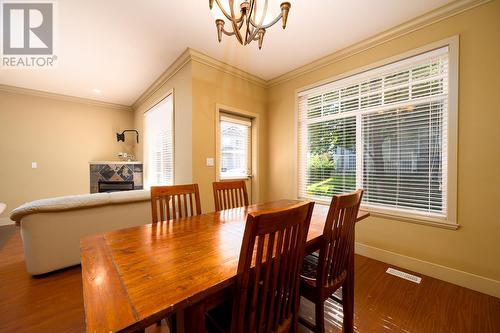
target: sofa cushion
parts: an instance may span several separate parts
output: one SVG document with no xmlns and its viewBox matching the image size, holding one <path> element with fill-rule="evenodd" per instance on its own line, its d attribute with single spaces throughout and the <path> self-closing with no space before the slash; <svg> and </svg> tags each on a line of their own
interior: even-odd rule
<svg viewBox="0 0 500 333">
<path fill-rule="evenodd" d="M 26 203 L 18 207 L 11 212 L 10 219 L 18 223 L 27 215 L 46 212 L 52 212 L 73 210 L 99 206 L 118 204 L 133 202 L 150 201 L 150 191 L 146 190 L 133 190 L 135 191 L 130 191 L 103 193 L 98 193 L 77 195 L 57 197 L 38 200 Z"/>
</svg>

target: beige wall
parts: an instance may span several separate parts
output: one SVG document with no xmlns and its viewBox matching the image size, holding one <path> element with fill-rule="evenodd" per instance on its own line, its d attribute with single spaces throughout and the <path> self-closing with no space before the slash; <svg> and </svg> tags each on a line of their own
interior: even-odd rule
<svg viewBox="0 0 500 333">
<path fill-rule="evenodd" d="M 259 184 L 265 184 L 267 167 L 266 163 L 267 149 L 266 108 L 267 98 L 266 89 L 255 84 L 194 60 L 189 60 L 171 77 L 166 80 L 155 92 L 139 105 L 135 107 L 135 127 L 143 134 L 143 114 L 150 108 L 173 90 L 174 94 L 175 130 L 175 184 L 195 183 L 199 184 L 202 207 L 202 212 L 214 211 L 212 187 L 212 182 L 216 180 L 216 168 L 206 166 L 206 158 L 216 157 L 215 116 L 216 104 L 244 110 L 258 115 L 260 131 L 259 136 L 259 164 L 258 168 Z M 135 151 L 138 158 L 143 158 L 143 147 L 140 143 Z M 260 194 L 260 200 L 264 199 L 266 194 L 263 186 L 258 185 Z"/>
<path fill-rule="evenodd" d="M 259 192 L 259 201 L 266 201 L 267 165 L 267 92 L 265 88 L 245 80 L 223 72 L 212 67 L 192 60 L 193 92 L 193 181 L 199 184 L 203 212 L 214 211 L 212 182 L 216 180 L 216 168 L 206 166 L 206 158 L 211 157 L 216 158 L 216 139 L 215 116 L 216 104 L 239 109 L 256 114 L 259 118 L 259 128 L 258 167 L 256 171 L 258 175 L 258 183 L 255 190 Z"/>
<path fill-rule="evenodd" d="M 134 125 L 144 139 L 144 128 L 143 124 L 144 118 L 143 114 L 173 91 L 174 97 L 174 143 L 175 147 L 174 156 L 174 180 L 176 184 L 184 184 L 192 182 L 192 89 L 191 64 L 187 63 L 163 84 L 158 89 L 139 105 L 135 106 Z M 143 160 L 143 139 L 140 144 L 136 146 L 135 151 L 137 158 Z"/>
<path fill-rule="evenodd" d="M 0 91 L 0 202 L 5 202 L 8 206 L 2 217 L 8 216 L 8 212 L 24 202 L 49 197 L 89 192 L 89 161 L 116 159 L 116 154 L 121 151 L 132 152 L 132 147 L 116 142 L 116 132 L 133 127 L 133 113 L 128 110 L 121 110 L 62 100 Z M 30 169 L 33 161 L 38 162 L 38 169 Z"/>
<path fill-rule="evenodd" d="M 499 208 L 500 198 L 500 136 L 498 128 L 500 124 L 500 1 L 497 0 L 444 20 L 299 77 L 270 88 L 269 93 L 269 176 L 268 199 L 296 197 L 297 189 L 295 167 L 296 163 L 295 156 L 295 90 L 314 83 L 454 35 L 460 35 L 458 186 L 458 222 L 461 227 L 455 231 L 373 217 L 359 224 L 356 237 L 358 242 L 368 245 L 500 281 L 500 212 Z"/>
<path fill-rule="evenodd" d="M 295 117 L 295 93 L 297 89 L 454 35 L 460 35 L 458 196 L 458 222 L 461 227 L 457 231 L 373 217 L 357 226 L 357 242 L 500 281 L 500 241 L 500 217 L 498 205 L 500 201 L 500 176 L 497 167 L 500 163 L 499 137 L 500 111 L 500 41 L 500 0 L 495 0 L 352 56 L 267 89 L 198 61 L 189 61 L 132 112 L 123 111 L 52 99 L 0 92 L 0 182 L 0 201 L 6 201 L 10 208 L 29 200 L 57 195 L 88 192 L 88 160 L 113 159 L 116 152 L 131 149 L 142 159 L 143 113 L 173 90 L 175 117 L 175 180 L 177 184 L 195 182 L 200 185 L 203 212 L 214 210 L 211 185 L 216 178 L 216 168 L 206 166 L 206 157 L 216 157 L 215 108 L 219 104 L 259 114 L 260 128 L 258 166 L 260 201 L 297 197 Z M 127 127 L 135 127 L 141 132 L 141 144 L 131 147 L 116 143 L 114 133 Z M 31 170 L 31 161 L 39 162 L 39 169 Z"/>
</svg>

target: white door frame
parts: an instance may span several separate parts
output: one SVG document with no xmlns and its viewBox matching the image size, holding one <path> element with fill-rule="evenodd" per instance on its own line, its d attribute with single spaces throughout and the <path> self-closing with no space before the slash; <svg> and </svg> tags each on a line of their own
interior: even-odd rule
<svg viewBox="0 0 500 333">
<path fill-rule="evenodd" d="M 251 142 L 252 148 L 251 158 L 252 162 L 251 193 L 250 203 L 258 203 L 260 198 L 258 157 L 259 149 L 259 115 L 248 111 L 223 105 L 217 103 L 215 110 L 216 146 L 215 171 L 216 169 L 216 181 L 220 181 L 219 165 L 220 157 L 220 113 L 227 113 L 252 119 L 252 133 L 251 131 L 252 138 Z"/>
</svg>

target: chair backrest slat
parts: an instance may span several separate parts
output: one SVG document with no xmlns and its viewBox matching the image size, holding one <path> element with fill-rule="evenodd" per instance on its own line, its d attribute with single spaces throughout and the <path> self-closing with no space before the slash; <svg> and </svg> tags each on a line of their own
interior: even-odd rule
<svg viewBox="0 0 500 333">
<path fill-rule="evenodd" d="M 155 186 L 151 187 L 151 196 L 152 218 L 153 223 L 164 221 L 173 220 L 201 214 L 201 205 L 198 187 L 197 183 L 187 185 L 161 186 Z M 193 204 L 193 196 L 194 198 L 194 207 Z"/>
<path fill-rule="evenodd" d="M 296 328 L 298 317 L 300 270 L 303 261 L 305 245 L 314 203 L 306 202 L 297 204 L 289 208 L 285 209 L 263 212 L 256 212 L 248 214 L 241 248 L 236 281 L 236 293 L 233 305 L 233 312 L 231 332 L 287 332 Z"/>
<path fill-rule="evenodd" d="M 163 220 L 165 219 L 165 202 L 164 198 L 159 198 L 159 203 L 158 201 L 160 212 L 160 219 Z M 156 214 L 156 208 L 155 206 L 153 210 L 152 209 L 153 215 L 153 220 L 155 220 L 156 219 L 154 215 Z M 151 198 L 152 202 L 154 201 L 152 196 Z M 154 205 L 156 206 L 156 204 Z"/>
<path fill-rule="evenodd" d="M 318 282 L 325 287 L 330 286 L 342 279 L 346 277 L 351 252 L 354 248 L 355 224 L 364 190 L 358 190 L 349 194 L 341 195 L 337 195 L 332 198 L 323 233 L 323 243 L 320 250 L 318 262 Z"/>
<path fill-rule="evenodd" d="M 217 211 L 244 206 L 248 206 L 249 202 L 248 197 L 245 181 L 243 180 L 236 181 L 230 181 L 214 182 L 213 186 L 215 209 Z"/>
</svg>

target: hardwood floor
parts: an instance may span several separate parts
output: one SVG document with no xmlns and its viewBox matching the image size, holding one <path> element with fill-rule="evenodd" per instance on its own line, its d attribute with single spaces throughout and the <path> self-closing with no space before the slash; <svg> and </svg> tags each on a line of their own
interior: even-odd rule
<svg viewBox="0 0 500 333">
<path fill-rule="evenodd" d="M 81 332 L 84 325 L 82 289 L 80 268 L 72 268 L 42 277 L 33 278 L 26 272 L 21 239 L 16 226 L 1 226 L 0 231 L 1 237 L 0 260 L 0 332 Z"/>
<path fill-rule="evenodd" d="M 419 274 L 413 273 L 423 278 L 421 284 L 416 284 L 385 273 L 389 265 L 385 263 L 360 256 L 356 256 L 355 269 L 355 313 L 354 324 L 356 332 L 476 332 L 480 333 L 491 332 L 500 332 L 500 299 Z M 325 309 L 326 324 L 330 332 L 341 332 L 342 307 L 330 299 Z M 303 298 L 301 304 L 301 309 L 306 315 L 310 315 L 309 320 L 314 321 L 313 311 L 314 305 Z M 407 272 L 413 272 L 400 269 Z"/>
<path fill-rule="evenodd" d="M 500 299 L 483 294 L 422 275 L 422 284 L 416 284 L 384 273 L 389 265 L 361 256 L 356 256 L 355 313 L 355 331 L 362 332 L 500 332 Z M 35 278 L 26 273 L 20 236 L 16 226 L 1 226 L 0 231 L 0 332 L 84 332 L 84 317 L 81 274 L 80 267 L 71 268 Z M 342 314 L 341 307 L 334 302 L 328 301 L 325 311 L 328 332 L 340 332 Z M 306 300 L 302 300 L 301 313 L 314 319 L 313 305 Z M 148 333 L 168 331 L 163 324 L 161 327 L 154 326 L 147 330 Z M 305 328 L 301 327 L 301 332 L 308 332 Z"/>
</svg>

